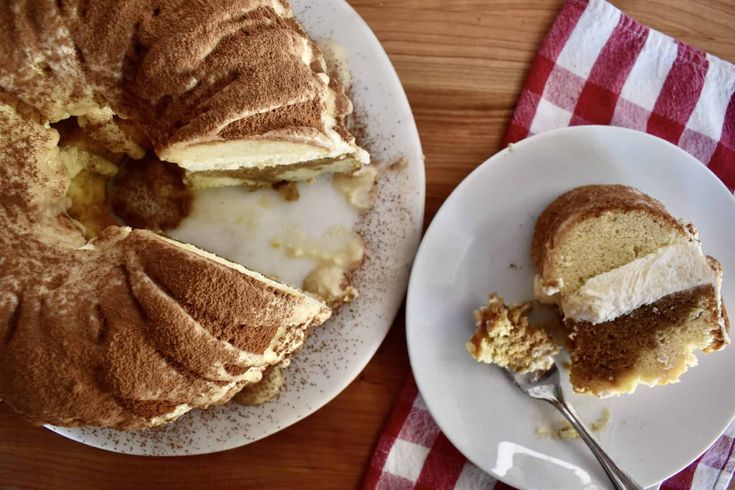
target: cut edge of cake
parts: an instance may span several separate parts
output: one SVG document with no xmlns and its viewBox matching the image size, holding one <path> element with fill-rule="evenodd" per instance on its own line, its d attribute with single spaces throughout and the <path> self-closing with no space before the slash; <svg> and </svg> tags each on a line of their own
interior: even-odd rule
<svg viewBox="0 0 735 490">
<path fill-rule="evenodd" d="M 633 393 L 639 384 L 650 386 L 663 385 L 677 382 L 688 369 L 697 365 L 696 351 L 711 352 L 722 349 L 729 342 L 721 334 L 722 330 L 712 326 L 720 323 L 713 286 L 700 286 L 674 293 L 607 322 L 596 324 L 571 320 L 565 322 L 571 331 L 572 355 L 570 378 L 575 391 L 603 398 L 615 395 Z"/>
</svg>

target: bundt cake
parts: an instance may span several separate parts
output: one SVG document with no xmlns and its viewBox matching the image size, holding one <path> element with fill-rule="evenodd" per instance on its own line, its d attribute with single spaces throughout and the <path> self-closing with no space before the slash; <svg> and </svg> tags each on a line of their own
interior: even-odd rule
<svg viewBox="0 0 735 490">
<path fill-rule="evenodd" d="M 292 15 L 287 0 L 98 0 L 11 0 L 0 5 L 0 227 L 0 399 L 34 423 L 70 426 L 87 425 L 125 429 L 145 428 L 170 422 L 190 410 L 226 402 L 244 386 L 259 381 L 264 371 L 282 364 L 302 344 L 309 329 L 327 320 L 331 311 L 320 301 L 233 263 L 151 232 L 114 225 L 94 230 L 90 241 L 85 238 L 78 222 L 68 215 L 71 176 L 86 172 L 102 175 L 115 174 L 120 155 L 137 160 L 150 153 L 182 167 L 190 184 L 258 183 L 309 178 L 321 172 L 353 170 L 369 160 L 343 125 L 352 106 L 338 83 L 327 76 L 323 58 Z M 82 144 L 59 147 L 59 134 L 70 120 L 83 135 Z"/>
<path fill-rule="evenodd" d="M 729 343 L 727 314 L 721 298 L 722 271 L 718 261 L 703 254 L 694 226 L 675 219 L 661 203 L 633 188 L 620 185 L 593 185 L 576 188 L 559 196 L 545 209 L 536 222 L 532 245 L 532 257 L 537 271 L 535 286 L 537 300 L 558 304 L 570 331 L 571 345 L 571 381 L 576 391 L 603 397 L 633 391 L 640 382 L 649 385 L 664 384 L 677 381 L 687 368 L 696 364 L 695 350 L 709 352 L 721 349 Z"/>
</svg>

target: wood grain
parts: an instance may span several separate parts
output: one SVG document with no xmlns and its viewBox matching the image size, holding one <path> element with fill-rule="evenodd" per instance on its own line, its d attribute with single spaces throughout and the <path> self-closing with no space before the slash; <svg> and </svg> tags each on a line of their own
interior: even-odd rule
<svg viewBox="0 0 735 490">
<path fill-rule="evenodd" d="M 426 154 L 427 188 L 427 224 L 449 193 L 475 167 L 499 149 L 504 132 L 536 48 L 561 5 L 561 0 L 352 0 L 352 4 L 373 29 L 390 56 L 407 91 L 418 125 Z M 353 488 L 358 486 L 383 425 L 409 371 L 401 312 L 386 342 L 359 378 L 328 406 L 298 424 L 256 444 L 219 454 L 181 458 L 140 458 L 109 453 L 77 444 L 43 429 L 30 426 L 0 404 L 0 487 L 56 488 L 143 487 L 171 488 L 186 487 Z M 735 0 L 614 0 L 615 4 L 642 22 L 730 61 L 735 61 Z"/>
</svg>

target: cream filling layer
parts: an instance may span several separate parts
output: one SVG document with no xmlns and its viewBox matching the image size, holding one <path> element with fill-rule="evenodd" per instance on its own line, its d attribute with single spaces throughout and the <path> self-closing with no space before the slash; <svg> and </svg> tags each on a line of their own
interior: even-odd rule
<svg viewBox="0 0 735 490">
<path fill-rule="evenodd" d="M 709 264 L 699 242 L 691 241 L 686 243 L 667 246 L 647 255 L 634 260 L 622 266 L 589 279 L 573 294 L 562 298 L 561 305 L 565 317 L 596 324 L 609 321 L 671 294 L 711 283 L 717 290 L 719 285 L 718 275 Z"/>
<path fill-rule="evenodd" d="M 370 160 L 369 154 L 364 150 L 345 140 L 333 129 L 337 126 L 336 113 L 336 95 L 333 90 L 326 87 L 325 106 L 321 116 L 323 128 L 319 131 L 301 134 L 296 130 L 289 129 L 272 131 L 257 137 L 246 137 L 236 140 L 225 140 L 218 137 L 206 140 L 176 144 L 160 153 L 161 159 L 175 163 L 189 172 L 216 170 L 234 170 L 242 168 L 259 168 L 289 165 L 327 158 L 339 158 L 349 155 L 363 164 L 368 164 Z M 248 116 L 242 114 L 238 117 L 243 119 Z M 328 77 L 323 84 L 328 84 Z"/>
<path fill-rule="evenodd" d="M 347 143 L 339 140 L 335 137 L 326 143 L 332 149 L 327 149 L 313 144 L 282 141 L 264 138 L 260 139 L 246 139 L 226 141 L 211 141 L 193 145 L 172 148 L 165 151 L 160 155 L 163 160 L 173 162 L 190 172 L 195 172 L 217 170 L 234 170 L 244 168 L 258 168 L 289 165 L 327 158 L 336 158 L 353 154 L 361 161 L 369 160 L 364 151 L 359 149 L 355 149 Z"/>
</svg>

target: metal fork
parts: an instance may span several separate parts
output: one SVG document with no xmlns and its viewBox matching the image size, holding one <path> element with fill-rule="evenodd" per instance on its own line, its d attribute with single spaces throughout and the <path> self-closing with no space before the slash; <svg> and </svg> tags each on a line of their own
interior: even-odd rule
<svg viewBox="0 0 735 490">
<path fill-rule="evenodd" d="M 580 420 L 573 408 L 564 398 L 561 387 L 559 373 L 555 363 L 548 371 L 539 371 L 524 374 L 501 368 L 512 382 L 524 392 L 533 398 L 548 402 L 561 412 L 571 425 L 575 428 L 601 465 L 615 488 L 619 490 L 644 490 L 635 481 L 618 466 L 615 462 L 599 445 Z"/>
</svg>

